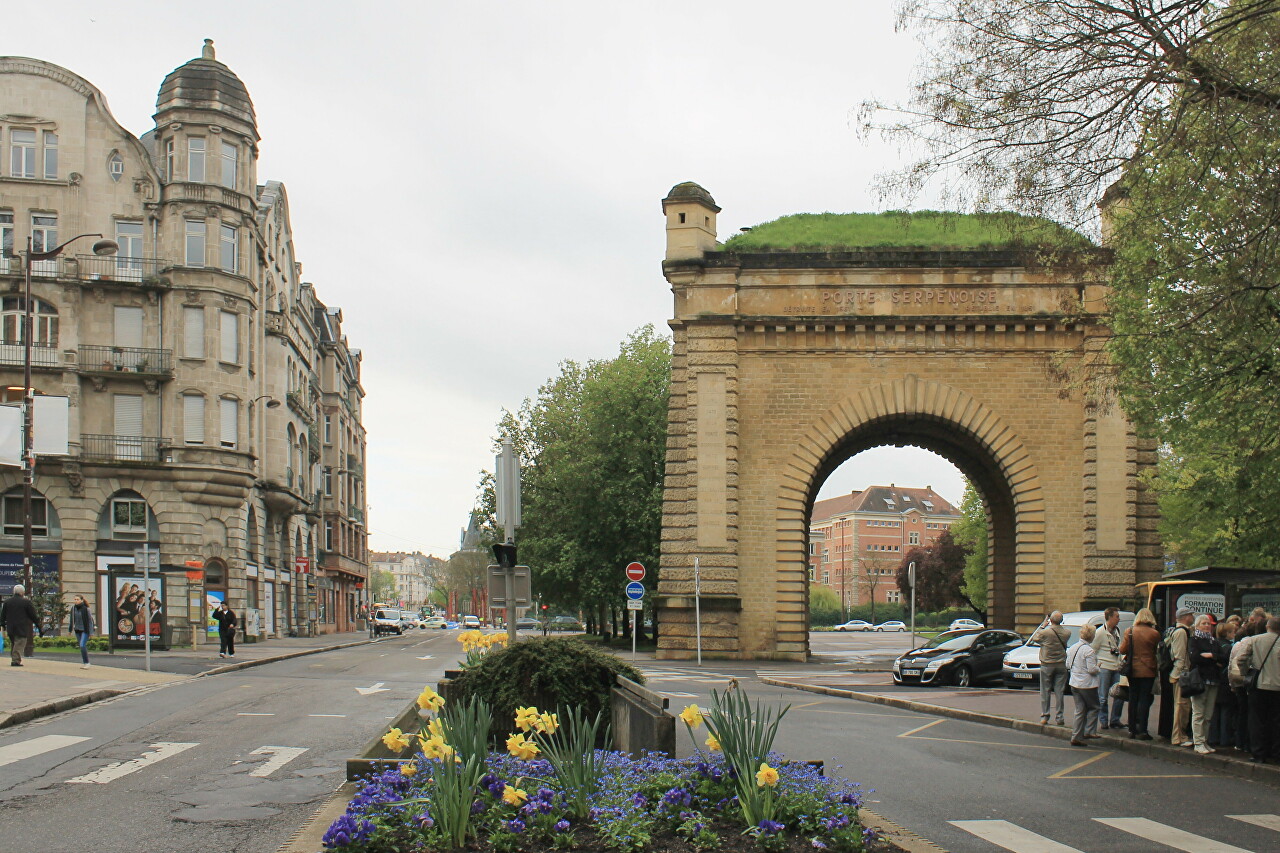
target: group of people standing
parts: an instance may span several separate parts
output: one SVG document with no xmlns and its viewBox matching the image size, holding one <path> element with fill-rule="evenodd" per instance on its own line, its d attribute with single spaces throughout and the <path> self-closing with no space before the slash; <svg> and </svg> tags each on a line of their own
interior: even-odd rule
<svg viewBox="0 0 1280 853">
<path fill-rule="evenodd" d="M 1148 727 L 1154 697 L 1167 691 L 1174 707 L 1170 742 L 1206 755 L 1218 748 L 1233 748 L 1249 754 L 1252 762 L 1280 761 L 1280 617 L 1270 617 L 1259 607 L 1247 618 L 1233 616 L 1216 623 L 1212 616 L 1183 607 L 1176 612 L 1174 625 L 1162 636 L 1151 609 L 1139 610 L 1132 626 L 1120 632 L 1118 608 L 1107 608 L 1101 625 L 1084 624 L 1074 645 L 1056 610 L 1032 636 L 1041 646 L 1042 724 L 1050 720 L 1050 697 L 1055 697 L 1056 724 L 1064 725 L 1064 682 L 1070 684 L 1077 705 L 1071 743 L 1079 747 L 1100 736 L 1099 729 L 1127 727 L 1121 721 L 1123 706 L 1128 703 L 1127 729 L 1130 739 L 1153 740 Z"/>
</svg>

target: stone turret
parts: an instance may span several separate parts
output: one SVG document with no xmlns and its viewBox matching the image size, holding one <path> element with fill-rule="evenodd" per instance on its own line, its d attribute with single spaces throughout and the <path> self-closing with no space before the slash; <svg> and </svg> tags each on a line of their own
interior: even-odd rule
<svg viewBox="0 0 1280 853">
<path fill-rule="evenodd" d="M 662 203 L 666 221 L 667 245 L 665 256 L 667 260 L 682 260 L 702 257 L 704 253 L 715 249 L 717 241 L 716 216 L 720 210 L 709 192 L 695 182 L 685 182 L 674 185 Z"/>
</svg>

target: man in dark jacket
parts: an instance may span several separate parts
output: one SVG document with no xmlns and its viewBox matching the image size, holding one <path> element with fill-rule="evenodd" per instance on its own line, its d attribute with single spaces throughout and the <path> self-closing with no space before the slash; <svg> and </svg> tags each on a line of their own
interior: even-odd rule
<svg viewBox="0 0 1280 853">
<path fill-rule="evenodd" d="M 14 588 L 13 595 L 0 606 L 0 621 L 7 635 L 10 646 L 11 666 L 22 666 L 22 652 L 29 639 L 33 638 L 38 624 L 38 616 L 32 603 L 25 595 L 25 587 L 18 583 Z"/>
</svg>

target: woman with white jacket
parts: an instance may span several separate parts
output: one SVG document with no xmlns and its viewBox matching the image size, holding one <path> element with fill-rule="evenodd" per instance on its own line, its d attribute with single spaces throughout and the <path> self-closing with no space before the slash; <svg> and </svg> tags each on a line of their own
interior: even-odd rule
<svg viewBox="0 0 1280 853">
<path fill-rule="evenodd" d="M 1098 715 L 1100 704 L 1097 690 L 1099 667 L 1096 653 L 1091 644 L 1095 634 L 1095 627 L 1087 624 L 1081 627 L 1079 639 L 1067 652 L 1068 679 L 1075 701 L 1074 725 L 1071 746 L 1087 746 L 1086 740 L 1101 737 L 1097 732 Z"/>
</svg>

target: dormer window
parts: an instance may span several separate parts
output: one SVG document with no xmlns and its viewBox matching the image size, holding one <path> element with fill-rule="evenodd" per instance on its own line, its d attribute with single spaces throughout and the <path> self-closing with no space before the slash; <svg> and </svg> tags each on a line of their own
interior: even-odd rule
<svg viewBox="0 0 1280 853">
<path fill-rule="evenodd" d="M 922 503 L 926 510 L 932 512 L 934 508 L 934 506 L 932 502 L 928 500 L 922 500 Z"/>
<path fill-rule="evenodd" d="M 118 151 L 113 151 L 108 160 L 108 171 L 111 178 L 114 182 L 118 182 L 122 178 L 124 170 L 124 161 Z"/>
</svg>

